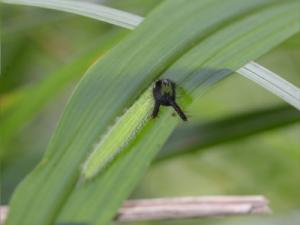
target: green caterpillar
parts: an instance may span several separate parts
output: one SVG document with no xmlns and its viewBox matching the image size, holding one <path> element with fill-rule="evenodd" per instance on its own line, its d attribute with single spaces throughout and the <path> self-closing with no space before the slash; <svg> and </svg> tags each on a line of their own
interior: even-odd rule
<svg viewBox="0 0 300 225">
<path fill-rule="evenodd" d="M 87 180 L 94 177 L 114 159 L 135 137 L 149 119 L 154 102 L 152 96 L 151 89 L 148 89 L 133 105 L 130 109 L 125 112 L 125 114 L 120 117 L 109 131 L 102 138 L 99 143 L 97 143 L 94 149 L 87 159 L 83 164 L 81 172 L 83 180 Z"/>
</svg>

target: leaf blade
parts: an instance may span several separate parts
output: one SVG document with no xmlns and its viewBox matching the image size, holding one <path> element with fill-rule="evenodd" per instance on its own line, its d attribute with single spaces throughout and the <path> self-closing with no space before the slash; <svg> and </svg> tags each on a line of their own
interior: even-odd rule
<svg viewBox="0 0 300 225">
<path fill-rule="evenodd" d="M 113 24 L 130 29 L 134 29 L 143 21 L 143 17 L 138 16 L 133 14 L 107 7 L 90 3 L 83 2 L 65 1 L 51 0 L 50 3 L 40 0 L 2 0 L 3 2 L 15 4 L 23 4 L 55 9 L 73 13 L 88 17 Z M 245 65 L 244 67 L 240 68 L 237 72 L 251 80 L 255 82 L 272 93 L 283 99 L 285 101 L 300 110 L 300 89 L 292 84 L 287 85 L 288 81 L 283 79 L 274 73 L 271 72 L 256 63 L 255 65 L 251 62 Z M 75 10 L 80 6 L 81 6 L 81 10 Z M 58 5 L 62 2 L 62 6 Z M 282 88 L 277 88 L 280 86 Z"/>
<path fill-rule="evenodd" d="M 59 217 L 58 221 L 85 221 L 95 224 L 106 224 L 113 216 L 119 205 L 128 195 L 155 155 L 177 124 L 178 120 L 170 116 L 170 111 L 162 112 L 160 118 L 154 121 L 150 121 L 123 153 L 118 156 L 108 168 L 92 182 L 87 183 L 80 187 L 76 186 L 80 165 L 84 160 L 91 149 L 94 142 L 106 129 L 112 123 L 114 118 L 122 114 L 123 109 L 132 105 L 136 98 L 149 86 L 153 79 L 161 75 L 165 76 L 173 72 L 170 78 L 189 90 L 195 90 L 192 94 L 193 98 L 199 97 L 203 87 L 208 87 L 228 75 L 241 66 L 244 62 L 255 58 L 297 31 L 293 25 L 286 28 L 291 31 L 283 34 L 275 32 L 268 36 L 260 30 L 281 31 L 283 25 L 289 24 L 294 21 L 297 16 L 295 9 L 295 2 L 281 4 L 273 6 L 274 1 L 253 1 L 246 3 L 236 0 L 229 0 L 219 5 L 219 1 L 202 1 L 186 4 L 186 1 L 167 1 L 154 11 L 144 23 L 123 42 L 89 70 L 75 92 L 53 137 L 43 161 L 18 189 L 12 201 L 11 213 L 8 219 L 8 224 L 17 224 L 21 221 L 25 224 L 45 224 L 53 222 Z M 239 27 L 240 35 L 247 33 L 251 30 L 251 35 L 246 36 L 238 44 L 237 49 L 224 47 L 237 41 L 232 38 L 232 32 L 227 31 L 227 26 L 237 19 L 244 21 L 242 15 L 246 12 L 248 16 L 254 15 L 257 21 L 264 20 L 258 31 L 254 22 L 250 28 L 242 23 L 235 24 Z M 204 38 L 215 40 L 211 37 L 224 40 L 217 43 L 217 49 L 208 48 L 208 42 L 201 42 Z M 250 40 L 256 43 L 261 42 L 265 44 L 263 49 L 258 45 L 249 49 L 246 55 L 241 53 L 250 46 L 246 44 Z M 168 15 L 175 7 L 183 10 L 175 15 Z M 29 201 L 32 207 L 26 211 L 27 218 L 24 219 L 24 209 Z M 217 19 L 203 21 L 213 15 L 218 15 Z M 181 26 L 178 30 L 172 29 L 179 21 Z M 193 48 L 193 41 L 197 42 L 200 48 Z M 196 29 L 186 37 L 187 30 Z M 194 57 L 199 58 L 197 63 L 193 64 Z M 225 37 L 222 32 L 223 28 L 228 33 Z M 154 30 L 159 20 L 161 26 Z M 174 68 L 184 68 L 180 70 L 174 73 Z M 235 61 L 228 57 L 231 53 L 234 57 Z M 225 6 L 232 11 L 223 11 Z M 207 48 L 209 52 L 198 51 Z M 99 208 L 105 206 L 99 214 Z M 39 214 L 34 213 L 38 207 Z M 111 75 L 105 77 L 103 73 Z M 119 63 L 117 69 L 115 62 Z M 280 16 L 287 13 L 286 17 Z"/>
<path fill-rule="evenodd" d="M 264 132 L 272 129 L 281 128 L 292 124 L 299 123 L 300 119 L 300 114 L 296 109 L 286 105 L 282 105 L 246 113 L 235 115 L 217 120 L 203 123 L 199 123 L 184 127 L 178 128 L 170 138 L 156 159 L 158 162 L 167 159 L 185 154 L 197 152 L 216 145 L 241 139 Z"/>
<path fill-rule="evenodd" d="M 254 62 L 250 62 L 245 66 L 239 69 L 238 72 L 245 77 L 257 83 L 263 87 L 284 100 L 297 109 L 300 110 L 300 89 L 289 82 L 285 80 L 271 71 L 265 68 Z"/>
<path fill-rule="evenodd" d="M 17 4 L 53 9 L 61 11 L 68 12 L 83 16 L 106 22 L 126 28 L 132 29 L 138 25 L 142 21 L 142 17 L 128 13 L 126 12 L 90 2 L 78 1 L 54 0 L 42 1 L 44 0 L 1 0 L 1 2 L 11 4 Z"/>
<path fill-rule="evenodd" d="M 74 217 L 75 208 L 78 210 L 75 206 L 84 200 L 90 204 L 82 206 L 83 213 L 80 215 L 77 214 L 75 219 L 78 221 L 86 219 L 88 221 L 96 223 L 103 224 L 109 215 L 107 211 L 103 212 L 100 217 L 98 210 L 105 201 L 106 203 L 106 207 L 110 208 L 111 207 L 116 209 L 118 204 L 112 200 L 112 204 L 108 201 L 109 191 L 114 186 L 114 196 L 120 198 L 124 198 L 125 192 L 123 189 L 132 188 L 133 183 L 137 181 L 137 177 L 141 175 L 141 171 L 136 171 L 136 167 L 142 170 L 146 168 L 145 164 L 148 165 L 144 160 L 149 159 L 148 157 L 152 157 L 155 155 L 151 149 L 151 153 L 141 151 L 146 151 L 152 143 L 154 138 L 157 139 L 159 138 L 155 135 L 162 136 L 161 131 L 154 128 L 150 131 L 150 124 L 148 128 L 149 132 L 146 144 L 144 145 L 137 143 L 124 154 L 122 158 L 117 158 L 115 162 L 108 168 L 103 176 L 88 187 L 76 191 L 71 195 L 73 195 L 67 205 L 68 209 L 64 208 L 63 213 L 61 216 L 60 221 L 67 221 Z M 102 201 L 91 203 L 92 199 L 96 197 L 90 194 L 96 189 L 96 187 L 101 188 L 102 193 L 97 193 L 97 197 Z M 164 113 L 163 118 L 159 121 L 155 121 L 162 127 L 172 119 L 168 114 L 166 118 Z M 224 74 L 218 75 L 218 71 L 217 69 L 215 80 L 216 81 L 224 76 Z M 167 138 L 168 134 L 164 133 L 161 143 L 165 141 L 163 138 Z M 164 75 L 173 70 L 169 69 L 165 73 Z M 134 164 L 134 168 L 130 168 L 130 164 Z M 121 177 L 126 175 L 126 181 Z M 176 75 L 171 78 L 179 79 Z M 112 181 L 107 177 L 112 177 L 113 181 Z M 223 72 L 230 73 L 230 71 L 221 71 Z M 184 86 L 188 84 L 179 83 Z M 122 183 L 117 181 L 122 179 Z M 214 74 L 212 70 L 210 75 Z M 116 165 L 121 166 L 118 169 Z M 94 218 L 89 221 L 88 218 Z M 261 18 L 260 14 L 257 18 Z M 208 84 L 212 84 L 211 80 Z M 189 84 L 194 84 L 191 81 Z M 148 154 L 146 156 L 142 154 Z M 127 156 L 131 154 L 131 157 Z M 142 158 L 143 155 L 146 158 Z M 128 170 L 131 170 L 129 174 Z M 203 84 L 206 85 L 205 81 Z M 85 214 L 90 216 L 83 215 Z"/>
</svg>

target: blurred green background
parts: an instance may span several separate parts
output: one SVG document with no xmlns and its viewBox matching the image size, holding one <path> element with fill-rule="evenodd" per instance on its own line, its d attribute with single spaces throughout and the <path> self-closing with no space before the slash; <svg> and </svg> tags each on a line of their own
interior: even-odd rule
<svg viewBox="0 0 300 225">
<path fill-rule="evenodd" d="M 43 107 L 33 115 L 25 119 L 8 132 L 4 126 L 6 118 L 22 104 L 26 106 L 27 102 L 22 102 L 22 97 L 37 87 L 44 81 L 59 73 L 67 73 L 61 69 L 77 60 L 82 61 L 91 49 L 100 48 L 90 56 L 91 59 L 87 66 L 111 48 L 130 31 L 105 23 L 70 14 L 37 8 L 7 5 L 1 4 L 1 51 L 0 104 L 1 110 L 0 119 L 3 138 L 0 140 L 1 162 L 1 204 L 7 204 L 17 184 L 28 174 L 41 158 L 68 98 L 83 72 L 70 73 L 59 88 L 55 89 L 55 85 L 47 101 L 40 103 Z M 146 222 L 142 224 L 233 224 L 275 224 L 288 221 L 292 224 L 300 224 L 300 125 L 299 120 L 287 126 L 258 133 L 245 138 L 230 141 L 199 150 L 192 154 L 175 157 L 153 164 L 132 195 L 136 198 L 196 195 L 244 195 L 265 195 L 270 201 L 270 205 L 274 212 L 272 216 L 259 218 L 205 219 L 188 221 Z M 219 84 L 199 99 L 187 113 L 193 122 L 202 123 L 262 109 L 267 109 L 284 103 L 280 99 L 238 74 L 234 74 Z M 300 34 L 298 34 L 256 61 L 280 75 L 297 86 L 300 86 Z M 160 0 L 112 0 L 110 1 L 97 1 L 109 6 L 135 13 L 144 17 Z"/>
</svg>

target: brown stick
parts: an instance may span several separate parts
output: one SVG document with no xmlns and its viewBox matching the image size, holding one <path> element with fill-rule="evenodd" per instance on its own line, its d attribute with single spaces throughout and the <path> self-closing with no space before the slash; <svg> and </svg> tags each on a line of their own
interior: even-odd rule
<svg viewBox="0 0 300 225">
<path fill-rule="evenodd" d="M 262 196 L 204 196 L 200 197 L 187 197 L 165 198 L 152 199 L 130 200 L 126 201 L 119 210 L 115 219 L 120 222 L 134 221 L 151 220 L 180 219 L 191 218 L 210 217 L 229 216 L 238 215 L 261 214 L 270 213 L 271 211 L 268 206 L 268 201 Z M 0 224 L 3 224 L 8 212 L 8 206 L 0 206 Z"/>
</svg>

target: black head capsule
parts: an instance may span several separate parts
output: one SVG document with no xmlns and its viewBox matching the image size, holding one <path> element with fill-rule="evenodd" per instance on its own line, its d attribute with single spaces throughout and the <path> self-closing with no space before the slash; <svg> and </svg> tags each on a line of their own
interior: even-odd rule
<svg viewBox="0 0 300 225">
<path fill-rule="evenodd" d="M 176 84 L 172 81 L 168 79 L 162 79 L 157 81 L 156 81 L 153 88 L 153 95 L 155 102 L 154 108 L 152 114 L 153 118 L 157 117 L 159 110 L 159 109 L 161 105 L 166 106 L 172 106 L 181 118 L 182 120 L 187 121 L 187 117 L 186 116 L 179 106 L 177 105 L 176 100 Z"/>
</svg>

